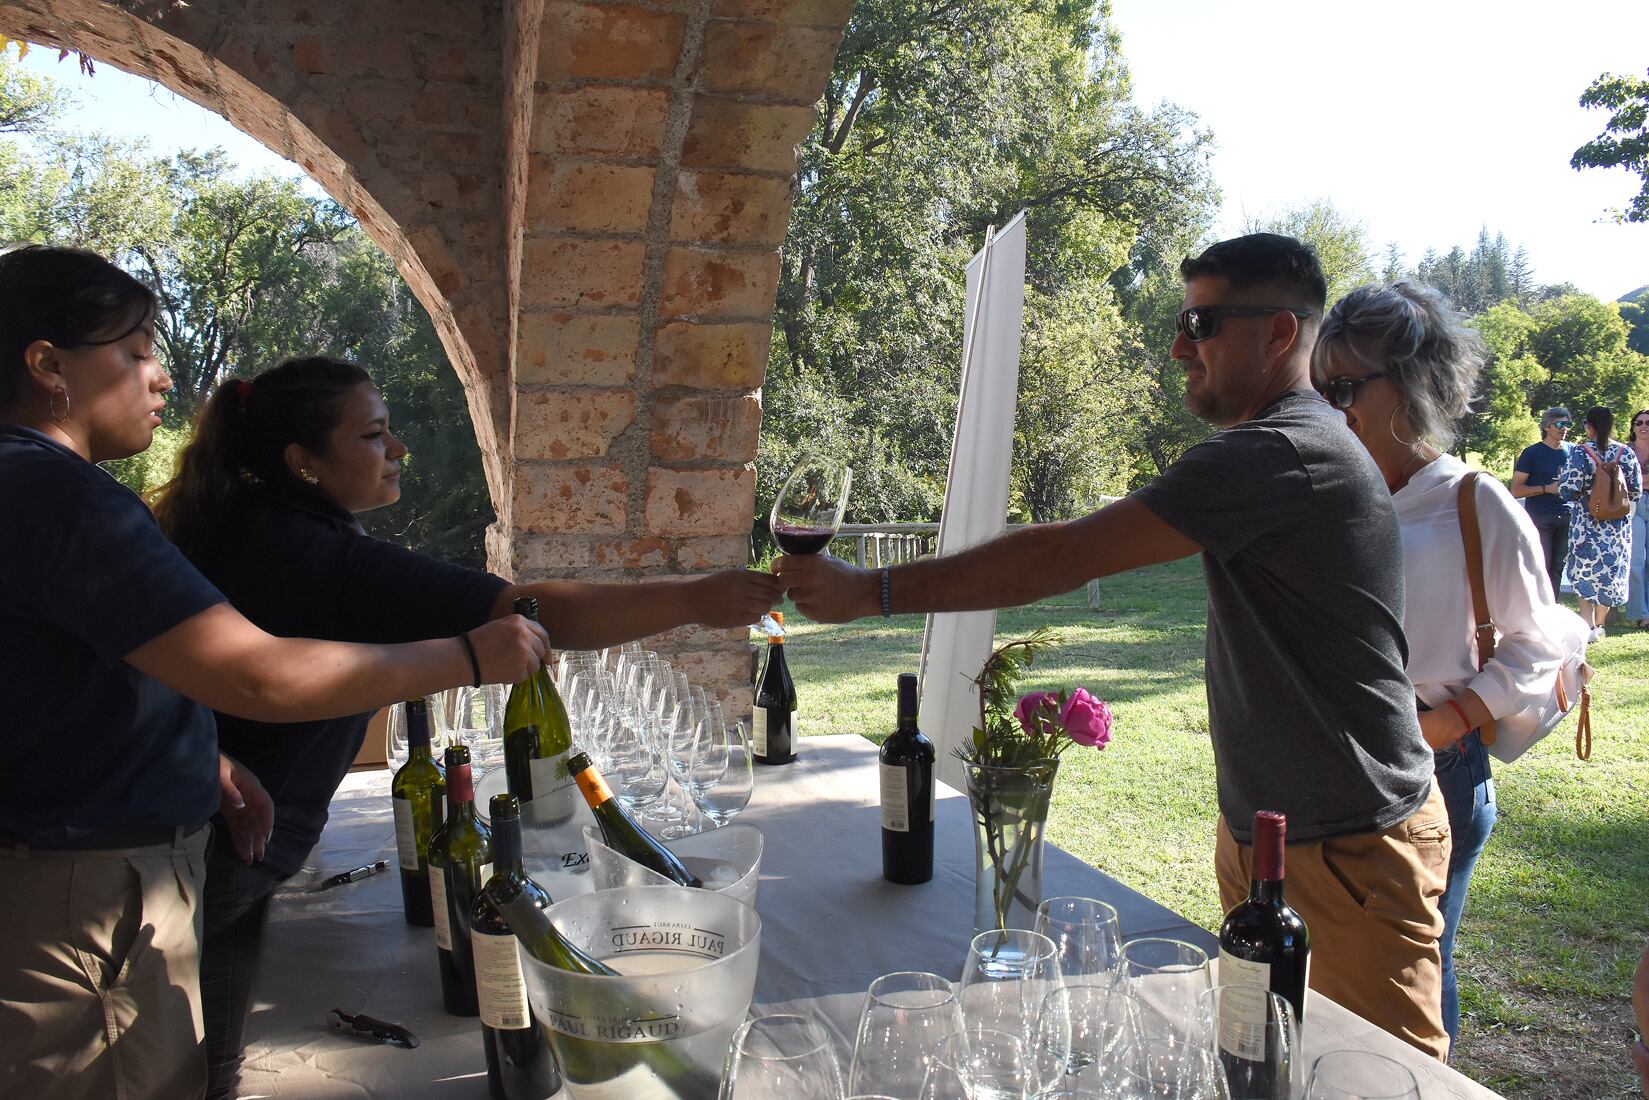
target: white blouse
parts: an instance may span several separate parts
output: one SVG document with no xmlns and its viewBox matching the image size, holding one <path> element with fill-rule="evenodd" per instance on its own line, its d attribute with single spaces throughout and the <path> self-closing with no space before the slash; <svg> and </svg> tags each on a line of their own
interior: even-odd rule
<svg viewBox="0 0 1649 1100">
<path fill-rule="evenodd" d="M 1468 689 L 1475 691 L 1496 719 L 1512 715 L 1546 697 L 1562 659 L 1561 649 L 1548 639 L 1564 636 L 1561 609 L 1554 601 L 1537 533 L 1525 511 L 1493 475 L 1479 475 L 1475 491 L 1484 562 L 1484 580 L 1490 612 L 1498 631 L 1495 657 L 1478 672 L 1474 617 L 1457 508 L 1458 485 L 1470 468 L 1447 453 L 1424 467 L 1393 498 L 1401 525 L 1405 556 L 1405 627 L 1409 648 L 1407 671 L 1419 698 L 1432 708 Z"/>
</svg>

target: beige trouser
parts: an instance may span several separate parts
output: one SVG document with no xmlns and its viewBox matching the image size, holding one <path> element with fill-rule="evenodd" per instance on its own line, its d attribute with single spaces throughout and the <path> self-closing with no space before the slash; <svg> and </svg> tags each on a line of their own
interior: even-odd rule
<svg viewBox="0 0 1649 1100">
<path fill-rule="evenodd" d="M 1449 1040 L 1442 1021 L 1440 937 L 1445 926 L 1438 902 L 1445 888 L 1450 852 L 1449 824 L 1440 791 L 1434 784 L 1427 802 L 1409 818 L 1382 832 L 1334 837 L 1321 842 L 1288 844 L 1285 857 L 1286 899 L 1306 922 L 1311 944 L 1309 987 L 1441 1061 L 1447 1059 Z M 1236 844 L 1222 817 L 1217 841 L 1216 866 L 1222 900 L 1227 911 L 1249 895 L 1252 848 Z"/>
<path fill-rule="evenodd" d="M 72 852 L 0 847 L 0 1100 L 188 1100 L 204 1095 L 205 1067 L 199 991 L 200 898 L 209 828 L 167 845 L 119 850 Z"/>
</svg>

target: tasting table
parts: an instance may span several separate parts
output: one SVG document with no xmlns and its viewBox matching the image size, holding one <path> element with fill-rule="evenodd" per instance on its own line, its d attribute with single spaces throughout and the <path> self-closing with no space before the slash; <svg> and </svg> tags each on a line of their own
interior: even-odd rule
<svg viewBox="0 0 1649 1100">
<path fill-rule="evenodd" d="M 485 1100 L 487 1093 L 478 1019 L 450 1017 L 442 1008 L 433 930 L 407 926 L 403 918 L 386 770 L 349 774 L 332 802 L 330 823 L 305 868 L 274 896 L 251 1016 L 241 1096 L 305 1100 L 374 1099 Z M 797 761 L 785 767 L 757 767 L 755 795 L 739 821 L 758 826 L 766 837 L 757 907 L 764 921 L 754 1012 L 809 1011 L 825 1019 L 835 1035 L 844 1073 L 864 992 L 874 977 L 896 970 L 927 970 L 958 979 L 972 932 L 973 886 L 971 819 L 965 796 L 943 785 L 938 798 L 934 878 L 921 886 L 895 886 L 881 879 L 876 745 L 857 735 L 804 738 Z M 1313 996 L 1303 1038 L 1306 1062 L 1324 1049 L 1369 1049 L 1404 1062 L 1417 1073 L 1425 1100 L 1497 1096 L 1319 995 Z M 1124 937 L 1166 936 L 1217 949 L 1210 933 L 1049 844 L 1045 854 L 1044 896 L 1075 894 L 1105 899 L 1118 909 Z M 409 1028 L 422 1042 L 411 1050 L 351 1037 L 326 1026 L 332 1008 L 391 1021 Z M 347 885 L 317 892 L 322 878 L 387 858 L 390 870 Z M 587 875 L 534 873 L 555 898 L 589 888 Z"/>
</svg>

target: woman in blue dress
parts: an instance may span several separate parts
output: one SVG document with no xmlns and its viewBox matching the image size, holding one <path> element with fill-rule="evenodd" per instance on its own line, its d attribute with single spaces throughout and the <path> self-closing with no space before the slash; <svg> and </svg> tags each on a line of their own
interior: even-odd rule
<svg viewBox="0 0 1649 1100">
<path fill-rule="evenodd" d="M 1586 445 L 1572 449 L 1561 478 L 1561 496 L 1580 505 L 1573 510 L 1567 570 L 1579 601 L 1579 613 L 1591 627 L 1591 640 L 1603 637 L 1603 621 L 1609 610 L 1627 603 L 1631 540 L 1630 517 L 1596 521 L 1585 507 L 1600 463 L 1618 462 L 1629 495 L 1634 502 L 1642 495 L 1642 470 L 1632 448 L 1612 439 L 1613 415 L 1606 407 L 1592 407 L 1585 416 Z"/>
</svg>

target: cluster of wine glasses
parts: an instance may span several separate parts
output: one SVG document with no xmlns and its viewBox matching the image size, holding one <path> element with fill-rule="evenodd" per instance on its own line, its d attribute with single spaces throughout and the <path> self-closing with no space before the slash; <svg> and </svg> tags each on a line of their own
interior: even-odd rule
<svg viewBox="0 0 1649 1100">
<path fill-rule="evenodd" d="M 1213 984 L 1208 957 L 1197 945 L 1154 937 L 1123 943 L 1115 909 L 1093 898 L 1059 897 L 1041 902 L 1036 929 L 984 932 L 973 939 L 959 982 L 932 973 L 902 972 L 879 977 L 867 990 L 844 1077 L 831 1033 L 821 1020 L 805 1015 L 762 1016 L 741 1025 L 728 1052 L 720 1100 L 782 1096 L 800 1100 L 1301 1100 L 1419 1100 L 1419 1086 L 1408 1068 L 1368 1051 L 1327 1051 L 1306 1074 L 1300 1064 L 1298 1027 L 1287 1001 L 1262 991 Z"/>
<path fill-rule="evenodd" d="M 729 822 L 748 805 L 753 785 L 753 761 L 747 725 L 727 718 L 718 698 L 692 683 L 665 659 L 633 642 L 603 651 L 562 651 L 553 661 L 554 680 L 567 711 L 575 746 L 589 753 L 619 800 L 651 831 L 668 839 L 692 834 Z M 502 685 L 459 688 L 430 698 L 432 749 L 437 758 L 447 745 L 468 745 L 477 777 L 503 764 L 502 729 L 508 688 Z M 406 755 L 404 707 L 397 705 L 390 712 L 389 740 L 393 767 L 399 767 Z"/>
<path fill-rule="evenodd" d="M 729 720 L 718 697 L 692 682 L 666 659 L 633 643 L 602 651 L 570 651 L 559 654 L 554 677 L 567 709 L 576 746 L 589 753 L 618 798 L 646 829 L 668 839 L 689 835 L 729 822 L 748 805 L 753 786 L 753 759 L 748 727 L 742 720 Z"/>
</svg>

